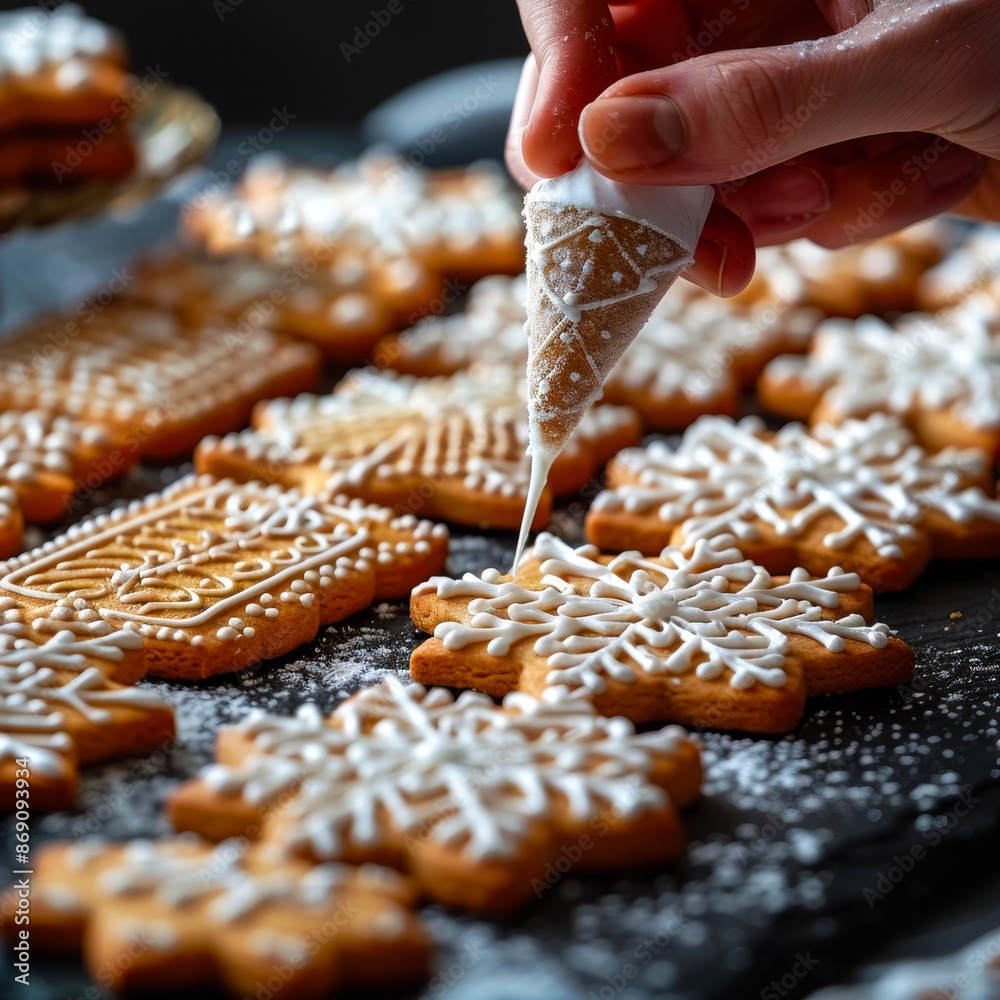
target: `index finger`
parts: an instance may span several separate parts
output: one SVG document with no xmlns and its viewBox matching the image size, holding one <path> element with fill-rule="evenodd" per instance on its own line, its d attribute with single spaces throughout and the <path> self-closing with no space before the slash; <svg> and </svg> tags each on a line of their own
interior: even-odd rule
<svg viewBox="0 0 1000 1000">
<path fill-rule="evenodd" d="M 544 177 L 556 176 L 572 168 L 582 154 L 576 126 L 582 109 L 618 79 L 614 24 L 607 0 L 517 0 L 523 25 L 537 63 L 539 75 L 537 90 L 528 123 L 521 137 L 523 161 L 534 174 Z"/>
</svg>

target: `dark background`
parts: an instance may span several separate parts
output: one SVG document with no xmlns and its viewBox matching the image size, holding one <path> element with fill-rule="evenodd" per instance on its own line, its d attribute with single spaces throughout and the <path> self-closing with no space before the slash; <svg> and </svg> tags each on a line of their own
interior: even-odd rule
<svg viewBox="0 0 1000 1000">
<path fill-rule="evenodd" d="M 226 124 L 265 121 L 275 106 L 287 105 L 299 122 L 348 124 L 359 121 L 369 110 L 408 85 L 445 70 L 480 61 L 525 55 L 528 50 L 514 0 L 395 0 L 402 9 L 348 62 L 340 44 L 354 45 L 355 33 L 373 19 L 370 11 L 386 11 L 386 0 L 137 0 L 83 0 L 85 12 L 122 29 L 128 39 L 136 70 L 159 64 L 172 81 L 192 86 L 217 108 Z M 5 9 L 24 5 L 3 3 Z"/>
</svg>

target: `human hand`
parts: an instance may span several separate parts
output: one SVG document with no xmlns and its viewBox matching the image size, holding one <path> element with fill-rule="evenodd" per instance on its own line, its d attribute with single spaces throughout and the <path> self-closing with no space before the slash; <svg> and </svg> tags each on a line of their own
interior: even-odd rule
<svg viewBox="0 0 1000 1000">
<path fill-rule="evenodd" d="M 534 53 L 523 74 L 508 139 L 507 164 L 522 185 L 564 172 L 584 153 L 601 173 L 620 181 L 661 184 L 714 183 L 716 200 L 689 276 L 719 294 L 733 294 L 743 288 L 753 269 L 753 243 L 773 243 L 804 236 L 831 247 L 873 238 L 948 209 L 1000 221 L 1000 7 L 992 0 L 884 0 L 872 12 L 863 0 L 657 0 L 610 6 L 603 0 L 520 0 L 522 16 Z"/>
</svg>

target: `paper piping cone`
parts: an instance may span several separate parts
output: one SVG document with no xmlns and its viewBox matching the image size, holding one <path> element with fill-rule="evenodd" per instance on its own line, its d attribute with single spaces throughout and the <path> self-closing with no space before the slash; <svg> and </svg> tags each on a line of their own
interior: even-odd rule
<svg viewBox="0 0 1000 1000">
<path fill-rule="evenodd" d="M 585 162 L 567 175 L 538 183 L 525 200 L 529 343 L 528 378 L 529 414 L 538 436 L 535 446 L 560 450 L 587 409 L 600 397 L 605 380 L 682 269 L 688 266 L 712 198 L 710 188 L 672 188 L 617 184 L 600 176 Z"/>
<path fill-rule="evenodd" d="M 570 173 L 537 183 L 525 200 L 527 267 L 527 295 L 529 451 L 532 457 L 531 478 L 513 566 L 516 571 L 551 466 L 588 408 L 600 397 L 606 379 L 682 269 L 689 264 L 714 195 L 709 187 L 660 187 L 618 184 L 596 173 L 585 159 Z"/>
</svg>

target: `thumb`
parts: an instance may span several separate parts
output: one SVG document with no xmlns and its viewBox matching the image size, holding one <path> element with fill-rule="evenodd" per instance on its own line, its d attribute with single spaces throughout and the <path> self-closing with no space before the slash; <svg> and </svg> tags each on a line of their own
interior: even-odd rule
<svg viewBox="0 0 1000 1000">
<path fill-rule="evenodd" d="M 907 14 L 891 0 L 850 29 L 825 38 L 769 48 L 745 49 L 707 55 L 620 80 L 582 111 L 579 134 L 585 152 L 596 168 L 615 179 L 652 184 L 719 183 L 744 176 L 824 146 L 872 134 L 913 131 L 942 131 L 942 123 L 954 121 L 968 92 L 967 80 L 981 78 L 983 69 L 968 36 L 978 28 L 940 12 L 949 6 L 932 4 Z"/>
</svg>

